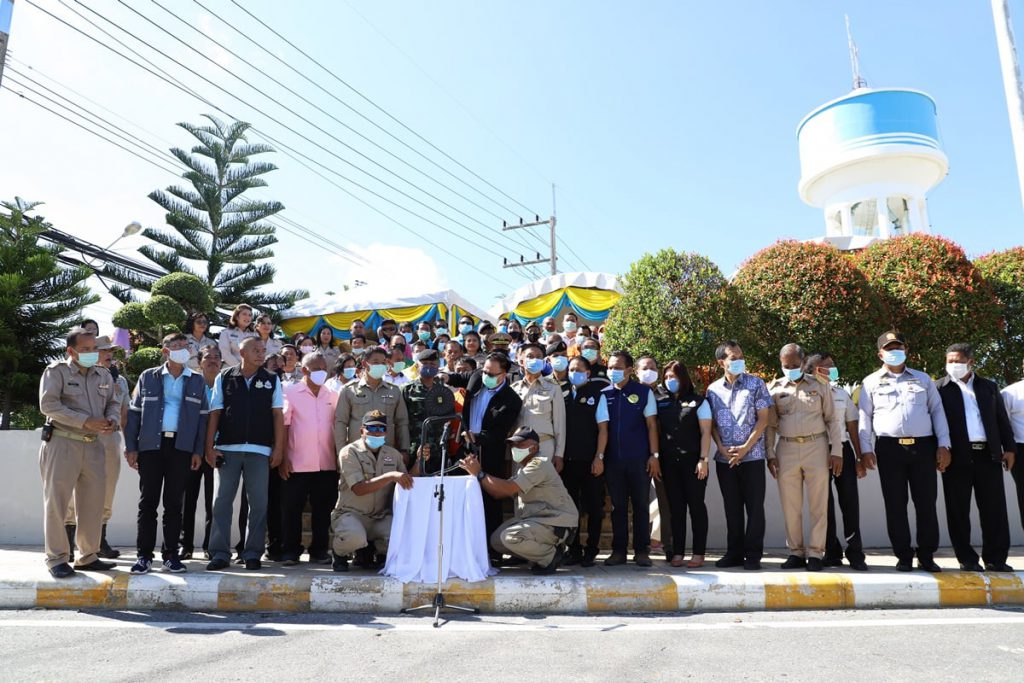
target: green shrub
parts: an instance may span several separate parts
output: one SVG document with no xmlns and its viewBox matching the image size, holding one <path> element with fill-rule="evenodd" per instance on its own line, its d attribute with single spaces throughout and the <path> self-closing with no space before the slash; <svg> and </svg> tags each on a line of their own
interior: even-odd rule
<svg viewBox="0 0 1024 683">
<path fill-rule="evenodd" d="M 152 326 L 146 316 L 143 304 L 138 302 L 130 302 L 121 307 L 112 317 L 112 322 L 115 327 L 133 331 L 144 330 Z"/>
<path fill-rule="evenodd" d="M 185 322 L 186 314 L 183 306 L 169 296 L 163 295 L 155 295 L 143 304 L 146 317 L 152 327 L 174 326 L 179 327 Z"/>
<path fill-rule="evenodd" d="M 151 288 L 151 295 L 155 296 L 160 295 L 168 296 L 176 301 L 189 313 L 204 313 L 212 311 L 214 304 L 209 286 L 198 277 L 189 273 L 177 272 L 165 276 L 155 281 Z"/>
</svg>

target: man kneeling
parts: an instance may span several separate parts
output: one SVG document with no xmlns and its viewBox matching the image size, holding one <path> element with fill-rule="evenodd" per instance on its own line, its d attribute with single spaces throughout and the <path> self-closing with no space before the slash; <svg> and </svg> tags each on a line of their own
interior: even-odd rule
<svg viewBox="0 0 1024 683">
<path fill-rule="evenodd" d="M 579 517 L 577 509 L 554 466 L 549 460 L 536 457 L 539 450 L 539 436 L 531 429 L 525 426 L 518 429 L 507 441 L 512 444 L 512 458 L 521 467 L 511 479 L 501 479 L 483 472 L 479 461 L 474 455 L 462 460 L 461 465 L 469 474 L 477 477 L 485 491 L 495 498 L 519 497 L 515 517 L 499 526 L 491 536 L 490 544 L 496 552 L 512 555 L 533 563 L 532 571 L 536 574 L 549 574 L 554 572 L 562 562 L 567 544 L 576 532 Z"/>
<path fill-rule="evenodd" d="M 370 566 L 386 555 L 392 520 L 392 501 L 395 483 L 409 490 L 413 485 L 413 479 L 406 471 L 402 455 L 398 450 L 385 444 L 387 428 L 387 418 L 381 411 L 375 410 L 367 413 L 362 419 L 360 439 L 342 448 L 339 454 L 340 481 L 338 502 L 332 514 L 333 548 L 333 570 L 337 572 L 348 571 L 349 555 L 358 551 L 359 565 Z"/>
</svg>

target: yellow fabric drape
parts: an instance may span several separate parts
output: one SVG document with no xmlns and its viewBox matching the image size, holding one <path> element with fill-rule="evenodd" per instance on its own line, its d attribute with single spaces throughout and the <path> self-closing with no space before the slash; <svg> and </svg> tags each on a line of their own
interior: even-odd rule
<svg viewBox="0 0 1024 683">
<path fill-rule="evenodd" d="M 294 318 L 281 321 L 280 326 L 287 336 L 291 337 L 300 332 L 307 332 L 314 327 L 320 318 L 320 316 L 307 316 L 309 317 Z"/>
<path fill-rule="evenodd" d="M 436 304 L 426 304 L 426 305 L 387 309 L 377 309 L 376 311 L 382 318 L 386 319 L 390 318 L 399 322 L 416 320 L 425 315 Z M 370 313 L 368 310 L 364 315 Z"/>
<path fill-rule="evenodd" d="M 556 306 L 566 290 L 557 290 L 550 293 L 542 295 L 536 298 L 520 303 L 513 312 L 516 315 L 526 319 L 537 319 L 546 316 Z"/>
<path fill-rule="evenodd" d="M 622 296 L 616 291 L 612 290 L 590 289 L 573 287 L 569 287 L 566 291 L 570 300 L 579 307 L 593 311 L 604 311 L 614 306 Z"/>
</svg>

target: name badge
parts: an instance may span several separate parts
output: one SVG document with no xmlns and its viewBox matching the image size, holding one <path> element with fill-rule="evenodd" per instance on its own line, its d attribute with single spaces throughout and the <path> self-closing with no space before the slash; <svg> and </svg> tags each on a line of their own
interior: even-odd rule
<svg viewBox="0 0 1024 683">
<path fill-rule="evenodd" d="M 595 405 L 595 401 L 593 397 L 589 397 L 586 401 L 587 405 L 591 406 Z"/>
<path fill-rule="evenodd" d="M 383 458 L 383 462 L 386 464 L 393 464 L 394 460 L 393 456 L 389 455 L 384 455 Z"/>
<path fill-rule="evenodd" d="M 635 394 L 631 394 L 627 396 L 627 401 L 631 403 L 632 404 L 637 404 L 639 401 L 639 395 Z"/>
<path fill-rule="evenodd" d="M 443 396 L 438 396 L 437 398 L 437 402 L 438 404 L 442 404 L 443 402 Z"/>
</svg>

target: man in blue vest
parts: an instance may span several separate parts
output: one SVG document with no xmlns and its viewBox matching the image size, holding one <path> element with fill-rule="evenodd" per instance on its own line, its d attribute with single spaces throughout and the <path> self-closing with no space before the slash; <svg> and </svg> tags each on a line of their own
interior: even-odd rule
<svg viewBox="0 0 1024 683">
<path fill-rule="evenodd" d="M 650 539 L 649 504 L 651 476 L 660 480 L 656 398 L 650 388 L 631 378 L 634 365 L 633 357 L 626 351 L 620 350 L 612 352 L 608 362 L 608 378 L 612 384 L 601 391 L 606 401 L 609 415 L 607 451 L 605 455 L 605 475 L 612 502 L 613 552 L 603 563 L 608 566 L 625 564 L 628 538 L 627 504 L 632 503 L 634 562 L 639 566 L 650 567 L 649 547 Z"/>
<path fill-rule="evenodd" d="M 239 482 L 243 479 L 248 505 L 248 524 L 243 555 L 246 570 L 260 570 L 266 534 L 269 469 L 279 466 L 283 458 L 285 437 L 282 388 L 278 377 L 264 369 L 265 351 L 264 343 L 257 336 L 243 340 L 240 348 L 242 363 L 228 368 L 217 377 L 213 390 L 206 439 L 206 459 L 210 465 L 217 468 L 217 485 L 210 548 L 211 560 L 206 569 L 212 571 L 228 568 L 231 554 L 230 539 L 233 505 Z"/>
</svg>

